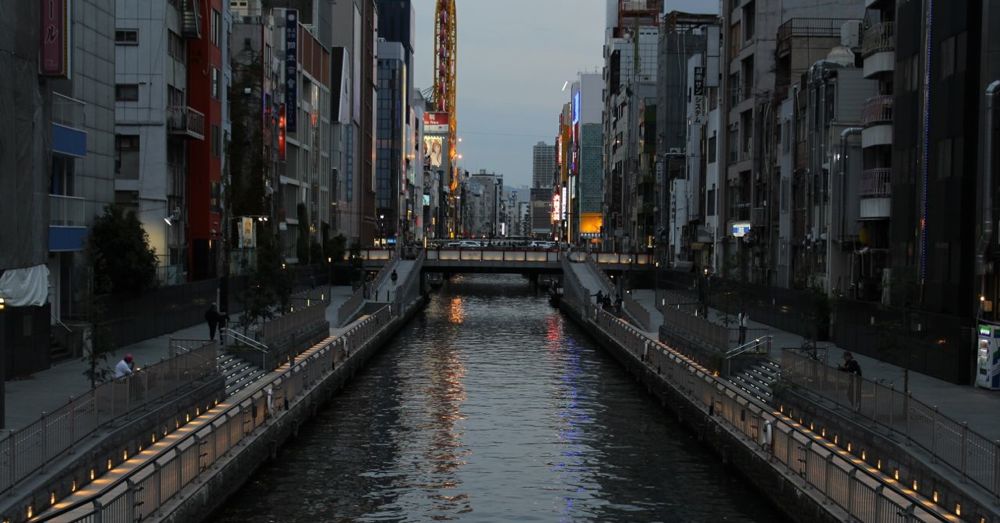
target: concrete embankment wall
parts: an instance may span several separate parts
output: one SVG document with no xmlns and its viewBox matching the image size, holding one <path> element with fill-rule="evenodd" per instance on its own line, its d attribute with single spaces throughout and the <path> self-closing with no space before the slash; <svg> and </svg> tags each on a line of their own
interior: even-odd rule
<svg viewBox="0 0 1000 523">
<path fill-rule="evenodd" d="M 424 299 L 420 299 L 358 351 L 354 352 L 301 398 L 296 399 L 286 410 L 274 418 L 261 430 L 245 437 L 237 448 L 219 460 L 194 483 L 185 488 L 149 520 L 170 523 L 194 523 L 211 520 L 212 513 L 221 507 L 227 499 L 242 487 L 259 467 L 269 459 L 276 457 L 278 450 L 289 438 L 297 436 L 300 427 L 314 417 L 325 404 L 332 399 L 403 326 L 422 309 L 425 303 Z"/>
<path fill-rule="evenodd" d="M 654 396 L 677 417 L 678 421 L 687 426 L 697 434 L 698 439 L 718 454 L 722 461 L 743 475 L 789 517 L 797 521 L 805 521 L 819 523 L 844 521 L 845 514 L 831 505 L 824 503 L 823 497 L 814 490 L 808 489 L 793 475 L 772 463 L 767 454 L 755 445 L 751 446 L 743 437 L 710 413 L 706 412 L 668 383 L 666 377 L 657 373 L 591 322 L 582 317 L 574 307 L 564 301 L 560 308 L 592 336 L 641 383 Z"/>
</svg>

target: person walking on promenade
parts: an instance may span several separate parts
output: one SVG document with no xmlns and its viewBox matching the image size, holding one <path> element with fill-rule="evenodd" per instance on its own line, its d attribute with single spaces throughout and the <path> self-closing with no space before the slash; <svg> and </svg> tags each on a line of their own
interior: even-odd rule
<svg viewBox="0 0 1000 523">
<path fill-rule="evenodd" d="M 396 286 L 398 278 L 398 275 L 395 269 L 391 273 L 390 277 L 394 287 Z"/>
<path fill-rule="evenodd" d="M 134 373 L 133 356 L 128 352 L 116 365 L 114 373 L 114 378 L 117 379 L 123 378 Z"/>
<path fill-rule="evenodd" d="M 738 316 L 739 338 L 739 345 L 741 346 L 746 343 L 746 338 L 748 322 L 748 313 L 740 312 Z"/>
<path fill-rule="evenodd" d="M 217 309 L 217 305 L 213 303 L 205 314 L 205 319 L 208 325 L 210 333 L 210 340 L 214 340 L 215 338 L 216 331 L 220 324 L 222 319 L 222 316 Z"/>
<path fill-rule="evenodd" d="M 848 398 L 852 408 L 858 408 L 860 401 L 860 393 L 862 373 L 859 362 L 853 358 L 852 352 L 845 351 L 843 355 L 844 363 L 837 370 L 851 374 L 848 390 Z"/>
</svg>

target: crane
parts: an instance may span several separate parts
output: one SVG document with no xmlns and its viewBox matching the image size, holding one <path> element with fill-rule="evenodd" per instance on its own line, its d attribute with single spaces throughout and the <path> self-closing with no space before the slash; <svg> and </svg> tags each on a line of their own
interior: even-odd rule
<svg viewBox="0 0 1000 523">
<path fill-rule="evenodd" d="M 457 62 L 457 24 L 455 0 L 437 0 L 435 15 L 434 70 L 433 100 L 437 110 L 448 114 L 448 152 L 449 164 L 454 171 L 454 163 L 457 156 L 457 125 L 456 90 Z M 452 173 L 450 184 L 452 195 L 458 187 L 458 177 Z"/>
</svg>

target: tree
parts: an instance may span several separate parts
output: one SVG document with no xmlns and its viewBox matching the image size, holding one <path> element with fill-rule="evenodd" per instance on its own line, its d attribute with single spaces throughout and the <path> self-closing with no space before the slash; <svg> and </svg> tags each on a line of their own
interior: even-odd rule
<svg viewBox="0 0 1000 523">
<path fill-rule="evenodd" d="M 133 210 L 126 212 L 119 206 L 107 206 L 102 216 L 97 217 L 88 238 L 89 261 L 96 277 L 94 290 L 95 294 L 138 294 L 155 287 L 157 283 L 156 271 L 158 263 L 156 255 L 149 243 L 148 235 Z"/>
<path fill-rule="evenodd" d="M 257 248 L 257 262 L 255 270 L 249 275 L 248 283 L 243 296 L 244 304 L 243 323 L 244 331 L 251 326 L 261 321 L 269 319 L 275 315 L 277 304 L 283 311 L 287 306 L 290 298 L 292 287 L 291 278 L 282 261 L 279 245 L 272 230 L 267 227 L 258 228 Z"/>
<path fill-rule="evenodd" d="M 90 382 L 91 390 L 99 384 L 111 378 L 112 372 L 108 365 L 107 358 L 116 349 L 109 329 L 105 321 L 105 311 L 101 297 L 96 295 L 95 290 L 99 285 L 110 285 L 107 273 L 99 273 L 93 270 L 102 255 L 88 246 L 86 253 L 85 280 L 87 284 L 83 289 L 83 296 L 81 302 L 85 308 L 84 318 L 87 326 L 82 360 L 88 365 L 83 372 Z"/>
</svg>

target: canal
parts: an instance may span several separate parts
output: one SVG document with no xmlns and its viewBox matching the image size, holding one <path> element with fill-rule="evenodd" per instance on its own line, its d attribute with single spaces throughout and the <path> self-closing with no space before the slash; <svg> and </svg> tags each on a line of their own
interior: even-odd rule
<svg viewBox="0 0 1000 523">
<path fill-rule="evenodd" d="M 426 307 L 326 409 L 209 520 L 226 523 L 266 522 L 313 523 L 332 521 L 783 521 L 782 515 L 741 477 L 725 467 L 632 380 L 617 363 L 540 295 L 536 296 L 522 276 L 465 275 L 448 282 Z"/>
</svg>

